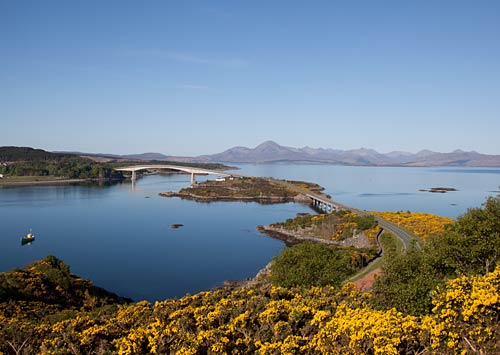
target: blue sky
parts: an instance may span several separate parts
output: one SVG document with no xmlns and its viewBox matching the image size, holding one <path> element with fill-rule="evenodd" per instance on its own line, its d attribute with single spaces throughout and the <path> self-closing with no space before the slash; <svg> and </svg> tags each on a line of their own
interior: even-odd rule
<svg viewBox="0 0 500 355">
<path fill-rule="evenodd" d="M 414 152 L 424 148 L 447 152 L 458 148 L 500 155 L 500 1 L 429 1 L 152 1 L 46 1 L 0 0 L 0 145 L 30 146 L 53 150 L 118 153 L 158 152 L 177 155 L 195 155 L 218 152 L 236 145 L 252 147 L 266 140 L 273 140 L 283 145 L 350 149 L 366 147 L 381 151 L 404 150 Z"/>
</svg>

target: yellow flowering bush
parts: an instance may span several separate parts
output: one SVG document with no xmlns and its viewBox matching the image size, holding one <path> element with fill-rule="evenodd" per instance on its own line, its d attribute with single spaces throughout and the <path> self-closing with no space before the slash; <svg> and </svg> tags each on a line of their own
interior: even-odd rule
<svg viewBox="0 0 500 355">
<path fill-rule="evenodd" d="M 439 287 L 433 294 L 433 314 L 423 319 L 422 326 L 428 337 L 432 348 L 437 349 L 445 353 L 453 353 L 464 350 L 473 353 L 491 354 L 500 352 L 500 326 L 499 322 L 500 316 L 500 267 L 497 267 L 494 271 L 483 276 L 464 276 L 448 281 L 444 287 Z"/>
<path fill-rule="evenodd" d="M 371 212 L 372 214 L 383 218 L 389 221 L 405 228 L 421 238 L 426 239 L 431 235 L 439 234 L 445 231 L 448 225 L 452 225 L 455 221 L 449 218 L 427 213 L 417 212 Z"/>
</svg>

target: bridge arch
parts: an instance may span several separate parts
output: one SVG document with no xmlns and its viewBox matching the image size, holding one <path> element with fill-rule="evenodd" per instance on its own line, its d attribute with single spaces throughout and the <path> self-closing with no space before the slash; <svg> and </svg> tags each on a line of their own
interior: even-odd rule
<svg viewBox="0 0 500 355">
<path fill-rule="evenodd" d="M 156 165 L 152 164 L 150 165 L 140 165 L 124 167 L 119 168 L 115 168 L 116 171 L 126 171 L 132 173 L 132 181 L 136 181 L 136 172 L 138 171 L 152 169 L 164 169 L 180 171 L 186 172 L 191 174 L 191 187 L 196 183 L 195 174 L 209 175 L 213 175 L 230 176 L 227 172 L 216 170 L 205 169 L 194 167 L 187 166 L 169 165 Z"/>
</svg>

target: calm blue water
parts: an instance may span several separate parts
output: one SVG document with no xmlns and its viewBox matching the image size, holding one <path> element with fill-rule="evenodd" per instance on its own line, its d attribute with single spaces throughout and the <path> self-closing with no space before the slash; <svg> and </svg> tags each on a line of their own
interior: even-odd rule
<svg viewBox="0 0 500 355">
<path fill-rule="evenodd" d="M 189 176 L 176 175 L 172 176 L 147 176 L 138 181 L 135 190 L 127 183 L 104 187 L 92 186 L 39 186 L 8 188 L 0 188 L 0 272 L 25 265 L 52 253 L 69 264 L 73 272 L 93 281 L 99 286 L 136 300 L 144 299 L 153 300 L 176 297 L 221 285 L 224 280 L 251 277 L 284 247 L 283 243 L 258 233 L 255 226 L 293 217 L 296 213 L 309 211 L 307 206 L 296 204 L 265 205 L 233 202 L 201 203 L 157 196 L 159 192 L 178 190 L 189 185 Z M 472 207 L 481 205 L 487 196 L 495 195 L 500 185 L 500 169 L 387 168 L 352 167 L 317 165 L 241 165 L 240 173 L 319 182 L 335 200 L 360 208 L 371 210 L 400 210 L 423 211 L 454 217 Z M 454 187 L 460 191 L 444 194 L 434 194 L 417 190 L 438 186 Z M 38 238 L 32 245 L 21 247 L 19 238 L 32 228 Z M 184 227 L 175 230 L 168 227 L 174 223 L 183 223 Z"/>
<path fill-rule="evenodd" d="M 273 258 L 284 246 L 282 242 L 256 232 L 256 226 L 292 217 L 299 212 L 309 211 L 308 207 L 292 203 L 276 205 L 260 205 L 256 203 L 201 203 L 157 196 L 159 192 L 179 189 L 189 185 L 189 176 L 149 176 L 139 180 L 134 191 L 129 183 L 109 187 L 81 186 L 43 186 L 8 188 L 0 189 L 0 270 L 4 271 L 16 267 L 20 267 L 49 254 L 55 255 L 70 265 L 72 272 L 91 280 L 97 285 L 135 300 L 155 300 L 181 296 L 219 286 L 227 279 L 242 279 L 253 276 Z M 21 246 L 19 238 L 27 232 L 27 228 L 32 228 L 37 238 L 31 246 Z M 177 229 L 169 228 L 172 223 L 183 223 L 184 227 Z"/>
<path fill-rule="evenodd" d="M 468 208 L 481 206 L 488 196 L 497 196 L 500 189 L 500 169 L 492 168 L 417 168 L 395 167 L 363 167 L 320 165 L 273 165 L 245 164 L 239 165 L 241 174 L 310 181 L 316 182 L 325 188 L 327 193 L 335 200 L 360 209 L 386 211 L 394 211 L 405 210 L 427 212 L 454 218 L 466 212 Z M 452 187 L 459 190 L 443 194 L 426 192 L 420 192 L 419 189 L 428 189 L 434 187 Z"/>
</svg>

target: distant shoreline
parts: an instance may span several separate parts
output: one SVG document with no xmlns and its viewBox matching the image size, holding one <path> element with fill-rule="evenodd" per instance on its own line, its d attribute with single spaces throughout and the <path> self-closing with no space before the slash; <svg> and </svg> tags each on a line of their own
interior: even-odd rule
<svg viewBox="0 0 500 355">
<path fill-rule="evenodd" d="M 96 182 L 101 180 L 99 179 L 60 179 L 46 180 L 42 180 L 12 181 L 14 182 L 5 181 L 5 179 L 0 179 L 0 187 L 17 186 L 24 186 L 47 185 L 53 185 L 77 183 L 88 182 Z M 118 181 L 120 180 L 114 179 L 100 179 L 103 181 Z"/>
<path fill-rule="evenodd" d="M 245 196 L 203 196 L 194 194 L 190 194 L 178 192 L 162 192 L 158 194 L 163 197 L 177 197 L 182 199 L 195 201 L 198 202 L 214 202 L 218 201 L 231 202 L 254 202 L 274 204 L 284 203 L 291 202 L 302 202 L 302 199 L 295 197 L 264 196 L 257 197 Z"/>
</svg>

